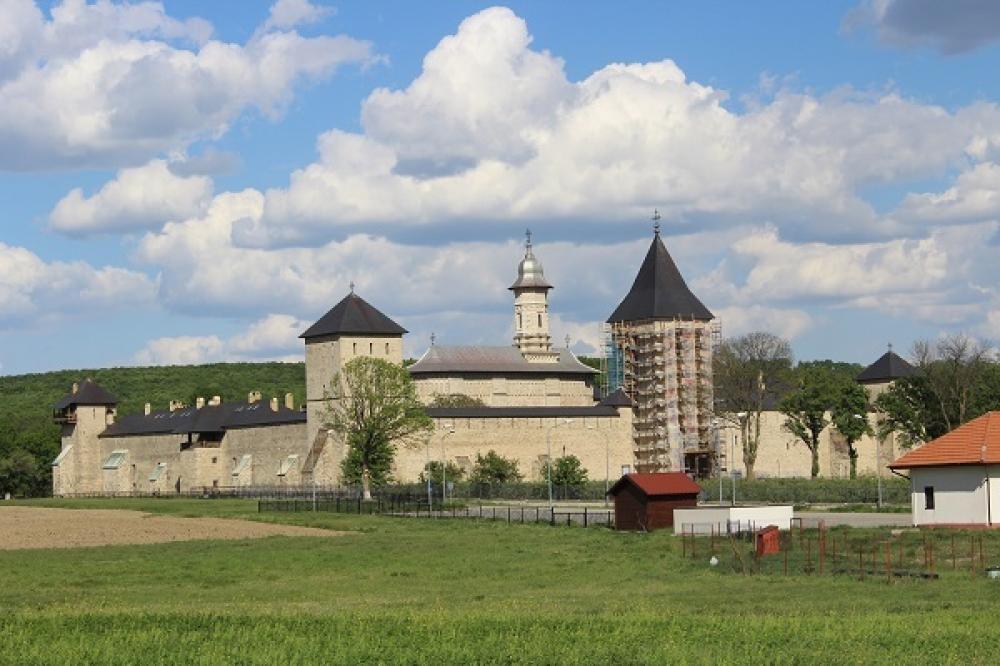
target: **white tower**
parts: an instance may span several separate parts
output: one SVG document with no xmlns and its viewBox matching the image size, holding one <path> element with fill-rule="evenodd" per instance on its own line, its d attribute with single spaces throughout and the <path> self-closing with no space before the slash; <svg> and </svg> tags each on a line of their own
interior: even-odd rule
<svg viewBox="0 0 1000 666">
<path fill-rule="evenodd" d="M 530 229 L 526 234 L 525 254 L 518 266 L 518 278 L 509 289 L 514 292 L 514 343 L 529 362 L 555 362 L 558 358 L 558 352 L 553 351 L 549 331 L 548 291 L 553 288 L 544 277 L 542 263 L 533 255 Z"/>
</svg>

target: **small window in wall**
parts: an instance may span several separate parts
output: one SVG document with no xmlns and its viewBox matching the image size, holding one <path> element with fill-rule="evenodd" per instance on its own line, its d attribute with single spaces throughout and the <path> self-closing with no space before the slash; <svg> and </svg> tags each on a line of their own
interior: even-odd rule
<svg viewBox="0 0 1000 666">
<path fill-rule="evenodd" d="M 218 460 L 218 458 L 216 457 L 212 457 L 211 462 L 213 464 L 217 464 Z"/>
<path fill-rule="evenodd" d="M 357 355 L 357 343 L 355 342 L 356 343 L 352 343 L 352 351 L 354 355 Z"/>
<path fill-rule="evenodd" d="M 932 486 L 924 486 L 924 492 L 925 510 L 934 510 L 935 506 L 934 487 Z"/>
<path fill-rule="evenodd" d="M 127 454 L 127 450 L 114 450 L 103 464 L 102 468 L 106 470 L 115 470 L 119 469 L 126 459 Z"/>
<path fill-rule="evenodd" d="M 626 464 L 621 466 L 621 473 L 623 476 L 631 473 L 631 466 Z"/>
<path fill-rule="evenodd" d="M 293 454 L 286 457 L 279 465 L 278 476 L 283 477 L 287 475 L 294 467 L 298 460 L 298 455 Z"/>
<path fill-rule="evenodd" d="M 374 344 L 370 342 L 369 345 L 369 354 L 372 355 L 374 354 Z"/>
<path fill-rule="evenodd" d="M 542 315 L 540 312 L 537 316 L 538 326 L 540 329 L 542 326 Z"/>
<path fill-rule="evenodd" d="M 242 456 L 235 464 L 232 472 L 232 476 L 238 476 L 244 471 L 250 467 L 252 460 L 252 456 L 248 454 Z"/>
<path fill-rule="evenodd" d="M 389 356 L 388 355 L 390 354 L 390 345 L 389 343 L 385 343 L 385 355 Z"/>
</svg>

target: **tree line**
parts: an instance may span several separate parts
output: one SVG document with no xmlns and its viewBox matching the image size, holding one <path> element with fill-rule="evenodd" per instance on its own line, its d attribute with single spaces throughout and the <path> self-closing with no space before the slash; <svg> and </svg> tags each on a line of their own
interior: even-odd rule
<svg viewBox="0 0 1000 666">
<path fill-rule="evenodd" d="M 763 330 L 723 341 L 714 356 L 716 418 L 738 429 L 747 478 L 752 480 L 761 437 L 762 413 L 777 409 L 784 417 L 782 427 L 796 438 L 811 453 L 811 477 L 819 475 L 820 436 L 831 426 L 847 444 L 851 478 L 857 476 L 857 442 L 867 434 L 884 440 L 895 433 L 905 449 L 933 439 L 986 412 L 1000 409 L 1000 360 L 987 344 L 960 333 L 929 341 L 917 341 L 909 355 L 915 371 L 912 376 L 898 379 L 872 402 L 863 386 L 855 380 L 863 369 L 861 365 L 828 361 L 795 362 L 788 341 Z"/>
</svg>

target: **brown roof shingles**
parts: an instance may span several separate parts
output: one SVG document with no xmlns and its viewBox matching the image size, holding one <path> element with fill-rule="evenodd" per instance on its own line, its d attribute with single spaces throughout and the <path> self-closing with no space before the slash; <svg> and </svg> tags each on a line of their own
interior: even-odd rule
<svg viewBox="0 0 1000 666">
<path fill-rule="evenodd" d="M 904 469 L 916 467 L 985 464 L 1000 464 L 1000 411 L 993 411 L 977 418 L 936 439 L 908 452 L 889 466 L 893 469 Z"/>
</svg>

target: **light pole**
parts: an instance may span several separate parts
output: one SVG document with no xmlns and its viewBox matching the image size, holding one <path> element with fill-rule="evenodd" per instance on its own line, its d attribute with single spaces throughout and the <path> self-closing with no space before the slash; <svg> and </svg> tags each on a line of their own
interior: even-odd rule
<svg viewBox="0 0 1000 666">
<path fill-rule="evenodd" d="M 610 476 L 610 439 L 607 432 L 603 432 L 594 425 L 589 425 L 585 427 L 589 430 L 593 430 L 596 432 L 602 432 L 605 441 L 606 455 L 606 475 L 605 486 L 604 503 L 607 508 L 608 504 L 608 493 L 610 486 L 609 482 Z"/>
<path fill-rule="evenodd" d="M 453 424 L 443 424 L 448 429 L 441 438 L 442 452 L 442 511 L 444 510 L 446 502 L 447 487 L 446 484 L 446 465 L 445 440 L 448 436 L 454 434 L 455 430 Z"/>
<path fill-rule="evenodd" d="M 425 477 L 427 489 L 428 507 L 429 513 L 432 509 L 432 491 L 431 478 L 430 455 L 429 449 L 431 437 L 428 437 L 425 442 L 426 448 Z"/>
<path fill-rule="evenodd" d="M 723 500 L 723 479 L 721 458 L 722 452 L 722 441 L 719 429 L 720 421 L 716 416 L 711 422 L 713 429 L 716 448 L 716 464 L 718 469 L 719 483 L 719 505 L 722 506 Z"/>
<path fill-rule="evenodd" d="M 882 509 L 883 497 L 881 475 L 881 437 L 880 439 L 877 434 L 875 435 L 877 449 L 876 454 L 877 491 L 877 508 Z M 860 420 L 866 420 L 865 416 L 858 414 L 854 414 L 853 417 Z"/>
<path fill-rule="evenodd" d="M 734 433 L 729 464 L 732 488 L 732 498 L 731 505 L 735 507 L 736 505 L 736 484 L 735 463 L 734 465 L 736 443 L 739 433 Z M 740 412 L 736 414 L 739 421 L 741 430 L 742 430 L 744 421 L 743 421 L 747 416 L 747 412 Z"/>
<path fill-rule="evenodd" d="M 550 511 L 550 521 L 554 513 L 554 507 L 552 483 L 551 473 L 552 469 L 551 444 L 551 431 L 560 425 L 559 420 L 556 423 L 548 427 L 546 431 L 547 457 L 546 465 L 549 505 Z M 569 424 L 573 420 L 566 418 L 561 421 L 562 424 Z"/>
</svg>

